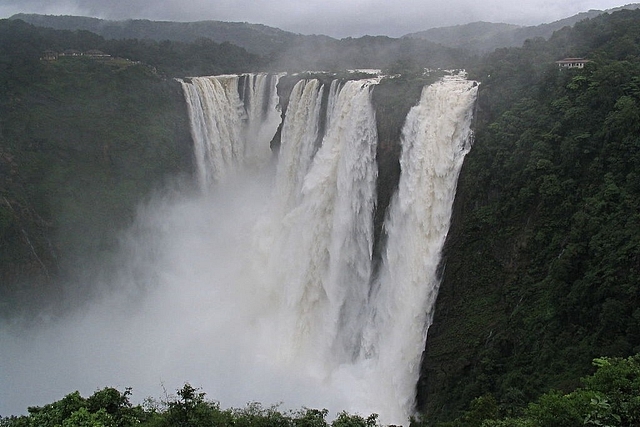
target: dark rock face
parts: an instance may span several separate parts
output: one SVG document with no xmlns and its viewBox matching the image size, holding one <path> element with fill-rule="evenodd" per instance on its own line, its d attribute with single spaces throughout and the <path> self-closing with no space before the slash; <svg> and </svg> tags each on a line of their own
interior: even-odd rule
<svg viewBox="0 0 640 427">
<path fill-rule="evenodd" d="M 181 174 L 190 174 L 192 151 L 189 127 L 180 84 L 172 80 L 162 80 L 140 64 L 120 70 L 107 65 L 73 59 L 66 61 L 60 60 L 43 68 L 38 80 L 24 84 L 0 106 L 6 120 L 0 123 L 3 137 L 0 141 L 0 184 L 3 189 L 0 199 L 0 284 L 0 317 L 41 309 L 64 297 L 63 284 L 74 280 L 70 272 L 84 263 L 101 258 L 117 245 L 117 232 L 131 223 L 138 203 L 153 191 Z"/>
</svg>

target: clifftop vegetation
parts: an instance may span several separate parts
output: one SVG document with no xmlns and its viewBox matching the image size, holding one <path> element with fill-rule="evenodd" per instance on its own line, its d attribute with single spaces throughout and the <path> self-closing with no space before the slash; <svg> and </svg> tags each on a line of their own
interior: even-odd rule
<svg viewBox="0 0 640 427">
<path fill-rule="evenodd" d="M 72 427 L 81 426 L 96 427 L 113 426 L 170 427 L 179 426 L 202 427 L 206 426 L 233 427 L 380 427 L 376 414 L 366 415 L 346 413 L 331 414 L 325 409 L 305 408 L 295 411 L 282 411 L 277 406 L 266 408 L 256 402 L 248 403 L 246 407 L 222 409 L 218 402 L 206 399 L 204 392 L 187 383 L 174 394 L 159 400 L 149 397 L 142 404 L 134 405 L 130 400 L 131 388 L 123 392 L 107 386 L 85 399 L 76 391 L 55 402 L 39 407 L 28 407 L 28 415 L 0 418 L 0 427 Z M 499 406 L 493 396 L 488 394 L 474 399 L 469 409 L 454 421 L 441 424 L 442 427 L 525 427 L 542 426 L 546 427 L 595 425 L 636 425 L 640 420 L 640 406 L 637 397 L 640 392 L 640 356 L 625 358 L 599 358 L 592 361 L 597 370 L 593 375 L 583 378 L 581 387 L 567 394 L 556 391 L 551 391 L 541 396 L 518 415 L 501 416 Z M 422 421 L 414 420 L 413 425 L 419 425 Z M 334 417 L 331 421 L 326 420 L 328 416 Z"/>
<path fill-rule="evenodd" d="M 30 407 L 28 416 L 0 418 L 0 427 L 75 427 L 79 426 L 96 427 L 112 426 L 123 427 L 135 426 L 146 427 L 174 427 L 178 426 L 193 427 L 208 426 L 227 427 L 375 427 L 379 425 L 375 414 L 364 417 L 360 415 L 343 412 L 337 414 L 331 422 L 326 420 L 330 412 L 325 409 L 314 409 L 306 408 L 296 411 L 285 411 L 275 407 L 266 408 L 256 402 L 249 403 L 245 408 L 236 408 L 222 409 L 219 403 L 205 398 L 205 393 L 187 383 L 173 395 L 158 401 L 149 397 L 143 405 L 134 405 L 130 402 L 131 390 L 127 388 L 124 392 L 108 387 L 97 391 L 86 399 L 77 391 L 69 394 L 60 400 L 41 407 Z"/>
</svg>

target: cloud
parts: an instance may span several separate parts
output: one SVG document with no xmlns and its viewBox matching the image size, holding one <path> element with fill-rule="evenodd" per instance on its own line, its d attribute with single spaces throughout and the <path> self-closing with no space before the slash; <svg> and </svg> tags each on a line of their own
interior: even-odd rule
<svg viewBox="0 0 640 427">
<path fill-rule="evenodd" d="M 503 22 L 527 25 L 534 25 L 564 18 L 589 9 L 607 9 L 625 4 L 619 0 L 526 0 L 519 2 L 508 0 L 487 0 L 480 2 L 473 0 L 452 0 L 445 2 L 438 0 L 405 0 L 394 2 L 379 0 L 258 0 L 194 0 L 187 2 L 180 0 L 20 0 L 3 0 L 0 10 L 0 17 L 20 12 L 52 14 L 64 14 L 94 16 L 107 19 L 146 18 L 144 19 L 185 21 L 214 20 L 260 23 L 303 34 L 325 34 L 337 37 L 369 35 L 382 35 L 397 36 L 434 27 L 462 24 L 477 21 Z"/>
<path fill-rule="evenodd" d="M 604 9 L 614 7 L 619 4 L 612 0 L 589 1 L 531 0 L 515 3 L 510 0 L 486 0 L 482 2 L 467 0 L 454 0 L 447 2 L 432 0 L 406 0 L 402 2 L 387 2 L 380 0 L 317 0 L 301 2 L 290 0 L 241 0 L 237 1 L 225 0 L 193 0 L 186 6 L 183 0 L 166 0 L 161 2 L 149 0 L 58 0 L 54 1 L 34 0 L 10 0 L 0 7 L 0 15 L 7 16 L 17 12 L 83 15 L 112 19 L 143 18 L 157 20 L 195 21 L 206 19 L 260 23 L 304 34 L 326 34 L 337 37 L 372 35 L 384 35 L 397 36 L 434 27 L 453 25 L 477 21 L 503 22 L 530 25 L 557 20 L 591 8 Z"/>
<path fill-rule="evenodd" d="M 49 2 L 45 0 L 28 0 L 24 1 L 16 0 L 5 0 L 0 5 L 0 17 L 8 17 L 17 13 L 30 13 L 53 14 L 57 15 L 61 14 L 74 15 L 82 15 L 88 12 L 79 7 L 78 2 L 74 0 L 62 0 Z"/>
</svg>

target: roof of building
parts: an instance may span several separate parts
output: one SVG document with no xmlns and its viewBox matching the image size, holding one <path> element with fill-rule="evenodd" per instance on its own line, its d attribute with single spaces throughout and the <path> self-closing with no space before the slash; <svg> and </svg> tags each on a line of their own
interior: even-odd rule
<svg viewBox="0 0 640 427">
<path fill-rule="evenodd" d="M 564 59 L 556 61 L 556 63 L 582 63 L 591 62 L 587 59 L 583 58 L 564 58 Z"/>
</svg>

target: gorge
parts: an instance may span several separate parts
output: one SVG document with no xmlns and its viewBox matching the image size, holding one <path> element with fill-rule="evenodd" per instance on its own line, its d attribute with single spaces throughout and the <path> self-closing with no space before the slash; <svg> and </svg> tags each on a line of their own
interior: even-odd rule
<svg viewBox="0 0 640 427">
<path fill-rule="evenodd" d="M 409 111 L 402 133 L 401 178 L 387 213 L 383 232 L 374 233 L 374 215 L 377 203 L 376 116 L 372 94 L 382 77 L 374 76 L 361 80 L 298 78 L 284 104 L 279 100 L 277 86 L 282 75 L 247 74 L 183 79 L 181 83 L 189 113 L 198 186 L 194 191 L 169 192 L 140 208 L 134 226 L 121 238 L 120 265 L 101 287 L 119 291 L 107 293 L 100 302 L 51 325 L 13 339 L 3 336 L 6 354 L 22 354 L 8 359 L 9 382 L 17 393 L 3 398 L 2 412 L 16 411 L 26 403 L 13 396 L 29 395 L 35 405 L 52 390 L 37 389 L 36 384 L 51 384 L 53 389 L 84 388 L 87 392 L 106 383 L 133 387 L 137 395 L 157 395 L 158 386 L 174 388 L 184 381 L 192 381 L 226 405 L 243 405 L 249 397 L 270 405 L 282 402 L 286 407 L 311 406 L 362 413 L 378 413 L 382 423 L 406 424 L 413 413 L 420 362 L 439 282 L 437 275 L 440 250 L 446 236 L 459 169 L 471 143 L 471 121 L 478 85 L 461 75 L 449 75 L 423 89 L 420 102 Z M 373 256 L 375 235 L 381 240 L 379 262 Z"/>
</svg>

